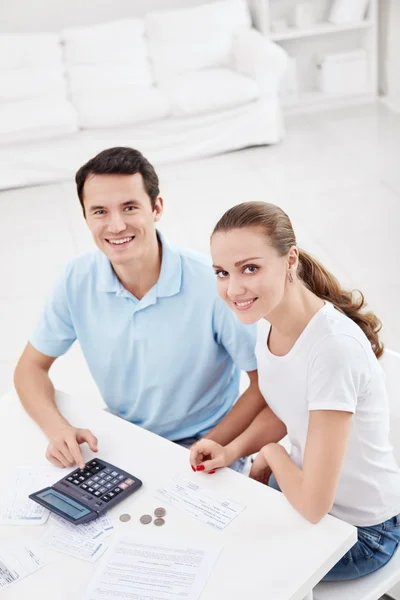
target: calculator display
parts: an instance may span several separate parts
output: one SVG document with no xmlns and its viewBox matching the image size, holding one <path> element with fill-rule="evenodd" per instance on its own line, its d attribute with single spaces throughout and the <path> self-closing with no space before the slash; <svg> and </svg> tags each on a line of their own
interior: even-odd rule
<svg viewBox="0 0 400 600">
<path fill-rule="evenodd" d="M 72 519 L 76 520 L 92 512 L 89 509 L 70 498 L 61 494 L 53 489 L 49 489 L 37 495 L 39 498 L 43 500 L 50 505 L 56 508 L 66 514 Z"/>
</svg>

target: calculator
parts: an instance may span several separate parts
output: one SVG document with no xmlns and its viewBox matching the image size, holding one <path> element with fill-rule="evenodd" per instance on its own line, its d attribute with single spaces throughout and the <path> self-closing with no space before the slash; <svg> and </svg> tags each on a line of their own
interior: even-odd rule
<svg viewBox="0 0 400 600">
<path fill-rule="evenodd" d="M 126 498 L 138 489 L 143 484 L 138 478 L 123 470 L 111 464 L 97 458 L 88 462 L 84 469 L 77 469 L 50 487 L 45 488 L 30 495 L 29 498 L 74 524 L 86 523 L 97 518 L 104 512 Z"/>
</svg>

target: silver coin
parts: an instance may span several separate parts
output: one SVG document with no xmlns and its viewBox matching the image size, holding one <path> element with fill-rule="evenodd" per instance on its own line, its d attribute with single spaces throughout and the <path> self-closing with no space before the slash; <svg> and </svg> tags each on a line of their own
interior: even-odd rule
<svg viewBox="0 0 400 600">
<path fill-rule="evenodd" d="M 120 521 L 124 522 L 128 522 L 131 518 L 132 517 L 128 514 L 122 514 L 122 516 L 121 514 L 119 518 L 120 520 Z"/>
<path fill-rule="evenodd" d="M 140 521 L 141 523 L 146 525 L 152 522 L 152 516 L 147 514 L 140 516 Z"/>
<path fill-rule="evenodd" d="M 159 517 L 164 517 L 166 514 L 166 509 L 162 507 L 159 507 L 155 509 L 154 514 L 155 516 L 161 518 Z"/>
<path fill-rule="evenodd" d="M 156 518 L 154 521 L 154 525 L 160 527 L 158 526 L 163 526 L 165 524 L 165 520 L 162 518 Z"/>
</svg>

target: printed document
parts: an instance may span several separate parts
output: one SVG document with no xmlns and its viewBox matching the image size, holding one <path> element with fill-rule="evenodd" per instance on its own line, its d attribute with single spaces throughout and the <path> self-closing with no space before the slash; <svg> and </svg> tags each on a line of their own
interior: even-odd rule
<svg viewBox="0 0 400 600">
<path fill-rule="evenodd" d="M 13 473 L 6 476 L 6 490 L 0 503 L 0 525 L 42 525 L 47 521 L 50 511 L 28 498 L 30 494 L 51 485 L 60 478 L 60 469 L 50 465 L 41 467 L 20 467 Z"/>
<path fill-rule="evenodd" d="M 11 542 L 0 542 L 0 590 L 22 579 L 42 567 L 45 563 L 43 559 L 38 552 L 35 546 L 31 545 L 27 546 Z"/>
<path fill-rule="evenodd" d="M 106 598 L 136 598 L 144 600 L 198 600 L 221 551 L 221 547 L 171 539 L 160 539 L 157 535 L 145 534 L 120 537 L 107 553 L 93 579 L 85 596 L 85 600 L 102 600 Z"/>
<path fill-rule="evenodd" d="M 46 531 L 40 542 L 56 551 L 90 562 L 95 562 L 106 550 L 108 546 L 99 540 L 95 539 L 87 539 L 80 534 L 76 534 L 63 527 L 54 526 Z"/>
<path fill-rule="evenodd" d="M 159 488 L 155 493 L 156 497 L 180 509 L 194 517 L 218 529 L 222 530 L 241 512 L 245 509 L 245 506 L 225 498 L 206 490 L 196 483 L 183 476 L 176 476 L 164 486 Z"/>
<path fill-rule="evenodd" d="M 51 516 L 51 522 L 55 523 L 57 527 L 59 527 L 68 531 L 75 536 L 81 536 L 86 539 L 96 539 L 108 537 L 113 532 L 114 526 L 112 521 L 108 514 L 106 513 L 95 520 L 85 523 L 76 525 L 68 521 L 59 515 L 53 514 Z"/>
</svg>

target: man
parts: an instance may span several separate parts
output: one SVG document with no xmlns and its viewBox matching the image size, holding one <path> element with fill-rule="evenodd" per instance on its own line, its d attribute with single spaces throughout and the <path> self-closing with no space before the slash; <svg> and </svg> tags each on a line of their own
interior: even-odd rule
<svg viewBox="0 0 400 600">
<path fill-rule="evenodd" d="M 77 191 L 86 221 L 98 249 L 72 259 L 54 289 L 39 322 L 16 367 L 14 381 L 23 406 L 48 437 L 47 459 L 57 466 L 85 465 L 79 445 L 86 441 L 93 452 L 97 450 L 97 440 L 91 431 L 74 427 L 61 415 L 56 406 L 49 370 L 54 361 L 68 350 L 75 340 L 79 341 L 90 369 L 104 400 L 112 412 L 136 424 L 187 447 L 204 435 L 225 445 L 266 406 L 259 391 L 254 353 L 255 330 L 240 323 L 217 295 L 214 274 L 207 258 L 188 251 L 170 247 L 155 227 L 163 212 L 163 201 L 160 195 L 158 178 L 151 164 L 136 150 L 128 148 L 111 148 L 100 153 L 79 169 L 76 175 Z M 250 386 L 229 413 L 238 396 L 239 369 L 248 371 Z M 223 435 L 218 423 L 224 419 Z M 197 207 L 193 206 L 194 222 Z"/>
</svg>

